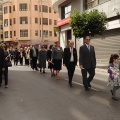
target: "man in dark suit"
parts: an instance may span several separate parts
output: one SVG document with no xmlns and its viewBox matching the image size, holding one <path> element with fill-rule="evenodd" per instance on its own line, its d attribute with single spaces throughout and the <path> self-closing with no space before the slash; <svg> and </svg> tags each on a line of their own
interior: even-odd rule
<svg viewBox="0 0 120 120">
<path fill-rule="evenodd" d="M 4 70 L 5 72 L 5 55 L 3 50 L 0 46 L 0 86 L 1 88 L 2 80 L 2 74 Z"/>
<path fill-rule="evenodd" d="M 67 67 L 69 80 L 69 86 L 72 87 L 72 79 L 74 74 L 75 68 L 75 67 L 77 64 L 77 51 L 75 47 L 74 49 L 74 41 L 70 40 L 69 45 L 70 46 L 64 49 L 64 53 L 63 64 Z"/>
<path fill-rule="evenodd" d="M 91 88 L 91 84 L 90 83 L 93 79 L 95 74 L 96 62 L 96 57 L 94 48 L 91 44 L 90 46 L 90 36 L 86 36 L 85 39 L 85 44 L 80 47 L 79 56 L 79 64 L 81 69 L 83 81 L 83 85 L 84 85 L 86 91 L 89 91 L 89 88 Z M 89 77 L 87 77 L 87 73 L 89 73 Z"/>
<path fill-rule="evenodd" d="M 32 67 L 33 71 L 34 69 L 38 71 L 37 66 L 38 53 L 38 49 L 36 48 L 35 48 L 34 44 L 31 50 L 30 48 L 30 57 L 32 60 Z"/>
</svg>

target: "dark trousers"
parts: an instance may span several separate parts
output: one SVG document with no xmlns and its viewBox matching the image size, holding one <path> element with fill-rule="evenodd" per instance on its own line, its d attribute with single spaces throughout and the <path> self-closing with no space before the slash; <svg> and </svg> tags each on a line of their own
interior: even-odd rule
<svg viewBox="0 0 120 120">
<path fill-rule="evenodd" d="M 73 83 L 72 82 L 72 80 L 74 73 L 75 69 L 75 65 L 74 62 L 71 62 L 66 66 L 68 71 L 69 84 Z"/>
<path fill-rule="evenodd" d="M 37 69 L 37 57 L 33 57 L 32 60 L 32 67 L 33 69 Z"/>
<path fill-rule="evenodd" d="M 20 65 L 23 65 L 23 57 L 21 57 L 20 60 Z"/>
<path fill-rule="evenodd" d="M 88 86 L 93 79 L 95 75 L 95 69 L 93 68 L 89 69 L 82 69 L 81 72 L 82 72 L 83 84 L 85 88 L 88 88 Z M 87 73 L 89 73 L 89 77 L 87 77 Z"/>
<path fill-rule="evenodd" d="M 8 85 L 8 67 L 5 67 L 5 71 L 3 73 L 1 69 L 0 71 L 0 84 L 2 84 L 2 74 L 4 74 L 5 80 L 5 85 Z"/>
<path fill-rule="evenodd" d="M 29 59 L 26 59 L 26 65 L 29 65 Z"/>
<path fill-rule="evenodd" d="M 15 58 L 14 61 L 14 65 L 18 65 L 18 58 Z"/>
</svg>

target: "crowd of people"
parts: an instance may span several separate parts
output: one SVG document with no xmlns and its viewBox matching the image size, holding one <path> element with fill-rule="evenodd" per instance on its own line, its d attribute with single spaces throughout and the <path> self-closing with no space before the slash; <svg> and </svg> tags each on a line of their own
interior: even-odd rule
<svg viewBox="0 0 120 120">
<path fill-rule="evenodd" d="M 2 75 L 4 75 L 5 79 L 5 88 L 8 88 L 8 62 L 13 60 L 14 61 L 14 65 L 18 66 L 18 62 L 21 64 L 19 65 L 23 65 L 23 60 L 26 66 L 31 66 L 32 69 L 38 71 L 39 69 L 40 73 L 45 73 L 46 65 L 46 60 L 48 63 L 48 68 L 50 69 L 51 77 L 56 77 L 56 80 L 60 79 L 59 78 L 59 74 L 61 69 L 62 71 L 62 63 L 64 67 L 65 65 L 66 67 L 68 72 L 68 76 L 69 80 L 68 81 L 68 85 L 71 87 L 73 87 L 73 83 L 72 81 L 75 69 L 76 68 L 78 59 L 77 52 L 76 48 L 74 48 L 74 41 L 70 40 L 69 43 L 69 45 L 63 50 L 61 46 L 60 48 L 60 42 L 58 41 L 56 41 L 54 45 L 50 45 L 49 48 L 49 50 L 46 50 L 45 46 L 43 44 L 39 50 L 35 45 L 30 46 L 32 47 L 27 47 L 18 49 L 16 48 L 15 50 L 11 49 L 8 50 L 6 46 L 5 45 L 1 45 L 0 48 L 0 87 L 2 84 Z M 96 62 L 96 58 L 94 46 L 90 45 L 90 36 L 86 36 L 84 39 L 84 43 L 86 43 L 80 47 L 79 54 L 79 66 L 81 70 L 83 82 L 84 87 L 86 91 L 89 91 L 92 86 L 91 87 L 91 83 L 95 75 Z M 119 59 L 118 61 L 119 56 L 117 54 L 113 54 L 110 58 L 108 69 L 109 76 L 108 81 L 108 86 L 110 86 L 110 91 L 112 95 L 112 99 L 114 100 L 118 100 L 118 98 L 116 96 L 116 89 L 117 91 L 120 87 L 120 68 Z M 88 73 L 89 75 L 89 76 L 87 75 Z"/>
</svg>

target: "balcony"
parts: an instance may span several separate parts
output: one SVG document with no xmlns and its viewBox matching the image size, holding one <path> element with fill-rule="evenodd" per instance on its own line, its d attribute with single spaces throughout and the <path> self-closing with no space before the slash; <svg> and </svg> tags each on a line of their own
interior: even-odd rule
<svg viewBox="0 0 120 120">
<path fill-rule="evenodd" d="M 52 6 L 55 11 L 58 11 L 58 6 L 64 2 L 68 0 L 52 0 Z"/>
</svg>

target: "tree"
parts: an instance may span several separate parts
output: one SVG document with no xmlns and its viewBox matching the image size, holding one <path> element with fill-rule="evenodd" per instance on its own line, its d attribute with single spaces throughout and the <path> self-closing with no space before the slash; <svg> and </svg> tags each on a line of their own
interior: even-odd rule
<svg viewBox="0 0 120 120">
<path fill-rule="evenodd" d="M 104 12 L 100 12 L 97 10 L 93 10 L 88 13 L 87 12 L 83 12 L 81 15 L 80 12 L 78 10 L 74 10 L 76 11 L 71 15 L 71 20 L 70 25 L 73 30 L 73 33 L 76 38 L 86 37 L 84 36 L 89 35 L 93 36 L 97 34 L 102 34 L 102 33 L 106 28 L 105 26 L 107 22 L 106 19 L 107 18 L 105 13 Z"/>
</svg>

